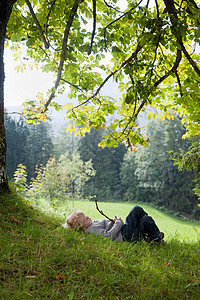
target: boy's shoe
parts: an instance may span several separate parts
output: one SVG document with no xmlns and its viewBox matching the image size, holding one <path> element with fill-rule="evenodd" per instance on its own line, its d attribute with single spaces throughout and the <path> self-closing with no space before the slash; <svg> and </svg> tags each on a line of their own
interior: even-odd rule
<svg viewBox="0 0 200 300">
<path fill-rule="evenodd" d="M 166 242 L 164 240 L 164 233 L 162 232 L 160 232 L 159 236 L 152 240 L 152 242 L 158 244 L 163 243 L 161 244 L 166 244 Z"/>
<path fill-rule="evenodd" d="M 162 232 L 161 231 L 157 237 L 152 239 L 147 233 L 143 233 L 143 237 L 145 241 L 149 243 L 159 244 L 163 243 L 161 244 L 166 244 L 166 242 L 164 240 L 164 233 Z"/>
</svg>

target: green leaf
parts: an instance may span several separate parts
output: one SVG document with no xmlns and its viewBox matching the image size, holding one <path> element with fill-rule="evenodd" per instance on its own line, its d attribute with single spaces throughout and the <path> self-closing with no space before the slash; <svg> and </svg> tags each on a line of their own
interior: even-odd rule
<svg viewBox="0 0 200 300">
<path fill-rule="evenodd" d="M 128 92 L 125 98 L 125 102 L 128 104 L 132 104 L 134 101 L 134 94 L 130 92 Z"/>
<path fill-rule="evenodd" d="M 121 51 L 117 46 L 113 46 L 112 49 L 112 54 L 115 55 L 119 54 Z"/>
</svg>

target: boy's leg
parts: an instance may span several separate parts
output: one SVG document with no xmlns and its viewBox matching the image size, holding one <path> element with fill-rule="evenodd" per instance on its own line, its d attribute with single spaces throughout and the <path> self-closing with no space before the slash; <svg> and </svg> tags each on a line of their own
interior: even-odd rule
<svg viewBox="0 0 200 300">
<path fill-rule="evenodd" d="M 132 210 L 130 212 L 125 221 L 125 223 L 122 229 L 122 234 L 125 240 L 130 242 L 139 240 L 139 223 L 140 219 L 146 215 L 148 215 L 143 209 L 142 207 L 138 206 L 134 206 Z"/>
<path fill-rule="evenodd" d="M 139 224 L 139 229 L 144 238 L 146 233 L 149 240 L 150 241 L 159 237 L 160 233 L 160 231 L 158 227 L 152 217 L 148 216 L 145 216 L 141 218 Z"/>
</svg>

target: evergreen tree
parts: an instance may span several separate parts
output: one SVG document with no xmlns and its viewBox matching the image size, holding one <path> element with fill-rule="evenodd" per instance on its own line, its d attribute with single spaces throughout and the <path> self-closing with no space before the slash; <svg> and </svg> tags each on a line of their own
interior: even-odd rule
<svg viewBox="0 0 200 300">
<path fill-rule="evenodd" d="M 24 165 L 26 164 L 27 160 L 27 153 L 26 149 L 27 145 L 27 138 L 29 134 L 28 126 L 27 126 L 22 118 L 21 118 L 17 121 L 9 116 L 10 115 L 5 115 L 5 124 L 7 143 L 7 168 L 8 176 L 9 180 L 11 180 L 15 171 L 17 167 L 20 163 Z"/>
<path fill-rule="evenodd" d="M 44 123 L 37 125 L 27 124 L 22 117 L 18 121 L 14 119 L 7 115 L 5 115 L 5 124 L 7 140 L 7 161 L 8 177 L 10 181 L 13 177 L 13 175 L 17 168 L 19 164 L 26 166 L 27 176 L 27 180 L 28 182 L 35 177 L 35 165 L 45 164 L 49 158 L 53 147 L 51 139 L 49 135 L 50 126 L 47 127 Z"/>
<path fill-rule="evenodd" d="M 103 129 L 96 130 L 92 129 L 90 133 L 86 133 L 85 137 L 80 140 L 78 150 L 80 154 L 83 161 L 88 161 L 86 160 L 92 159 L 93 166 L 97 174 L 87 182 L 84 188 L 84 192 L 86 196 L 96 196 L 100 201 L 121 200 L 122 193 L 121 182 L 119 174 L 120 174 L 121 165 L 124 156 L 127 150 L 123 144 L 120 144 L 117 148 L 111 147 L 100 148 L 98 145 L 102 138 L 102 135 L 105 133 Z"/>
<path fill-rule="evenodd" d="M 195 186 L 194 191 L 197 196 L 199 201 L 200 197 L 200 154 L 199 156 L 200 150 L 200 137 L 198 136 L 197 136 L 191 140 L 191 145 L 188 150 L 187 148 L 186 150 L 182 149 L 178 152 L 171 151 L 171 159 L 174 160 L 174 164 L 177 165 L 179 170 L 181 171 L 186 170 L 190 170 L 195 171 L 194 178 Z M 194 217 L 195 217 L 200 220 L 200 205 L 199 203 L 198 207 L 194 208 L 193 213 Z"/>
<path fill-rule="evenodd" d="M 71 134 L 65 130 L 67 129 L 65 127 L 59 134 L 59 135 L 54 138 L 53 145 L 53 153 L 55 156 L 56 160 L 60 160 L 59 159 L 61 155 L 66 153 L 66 152 L 70 155 L 68 156 L 72 156 L 72 153 L 76 151 L 78 147 L 78 145 L 79 137 L 78 137 L 73 134 Z"/>
<path fill-rule="evenodd" d="M 182 136 L 185 132 L 185 128 L 183 127 L 179 118 L 175 118 L 174 120 L 167 120 L 163 121 L 159 120 L 150 122 L 147 126 L 147 135 L 150 137 L 149 148 L 139 147 L 137 153 L 132 153 L 126 156 L 122 168 L 121 175 L 123 184 L 126 188 L 126 197 L 131 198 L 137 201 L 148 202 L 153 203 L 159 206 L 163 206 L 171 210 L 178 212 L 182 212 L 191 215 L 197 204 L 197 198 L 193 191 L 194 185 L 192 181 L 193 179 L 193 173 L 185 171 L 183 172 L 179 172 L 177 167 L 175 167 L 170 159 L 169 151 L 172 150 L 177 151 L 181 146 L 183 150 L 188 148 L 188 143 L 186 140 L 182 140 Z M 131 171 L 132 173 L 131 181 L 127 180 L 125 184 L 126 172 L 129 179 Z M 133 188 L 138 184 L 137 189 Z"/>
<path fill-rule="evenodd" d="M 135 156 L 135 153 L 129 151 L 125 154 L 124 159 L 121 168 L 120 174 L 121 182 L 124 192 L 124 200 L 127 201 L 134 201 L 140 197 L 141 196 L 141 192 L 139 187 L 139 183 L 136 174 L 135 176 L 135 172 L 137 167 Z"/>
<path fill-rule="evenodd" d="M 46 125 L 45 123 L 40 123 L 42 124 L 34 125 L 31 124 L 28 126 L 29 130 L 29 135 L 28 135 L 26 140 L 27 146 L 26 148 L 27 160 L 25 164 L 27 168 L 28 178 L 29 182 L 31 178 L 35 178 L 35 166 L 40 165 L 40 164 L 45 165 L 49 158 L 52 153 L 53 145 L 49 134 L 50 128 L 50 124 Z"/>
</svg>

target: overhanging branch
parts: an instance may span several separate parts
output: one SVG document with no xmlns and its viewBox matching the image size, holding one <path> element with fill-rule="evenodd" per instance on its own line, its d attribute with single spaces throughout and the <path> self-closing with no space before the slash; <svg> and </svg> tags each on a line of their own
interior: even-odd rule
<svg viewBox="0 0 200 300">
<path fill-rule="evenodd" d="M 29 0 L 25 0 L 26 3 L 29 9 L 33 19 L 34 20 L 36 25 L 41 37 L 46 49 L 50 48 L 49 47 L 49 46 L 48 42 L 47 42 L 42 29 L 40 24 L 35 14 L 31 4 Z"/>
<path fill-rule="evenodd" d="M 93 29 L 92 34 L 90 47 L 88 53 L 88 55 L 90 55 L 92 51 L 93 44 L 96 28 L 96 0 L 93 0 Z"/>
<path fill-rule="evenodd" d="M 136 57 L 138 53 L 142 48 L 143 47 L 139 45 L 141 44 L 138 44 L 135 51 L 132 54 L 128 59 L 123 62 L 119 68 L 109 74 L 104 80 L 98 88 L 95 93 L 85 101 L 79 105 L 73 108 L 73 110 L 79 107 L 84 105 L 97 96 L 100 91 L 107 82 L 107 81 L 121 70 L 124 66 L 130 62 Z"/>
<path fill-rule="evenodd" d="M 181 83 L 178 72 L 177 73 L 177 69 L 175 72 L 178 84 L 181 97 L 183 96 L 182 90 Z"/>
<path fill-rule="evenodd" d="M 107 48 L 106 35 L 106 31 L 108 27 L 117 22 L 128 14 L 133 10 L 137 8 L 135 7 L 138 7 L 143 0 L 140 0 L 139 3 L 138 3 L 132 8 L 128 11 L 113 21 L 108 24 L 104 29 L 104 36 L 105 48 Z"/>
<path fill-rule="evenodd" d="M 120 13 L 124 13 L 123 12 L 117 9 L 109 4 L 108 4 L 106 0 L 103 0 L 106 6 Z"/>
<path fill-rule="evenodd" d="M 178 28 L 179 22 L 178 16 L 175 8 L 174 1 L 172 0 L 164 0 L 165 5 L 172 25 L 172 28 Z M 183 43 L 181 34 L 180 29 L 179 30 L 178 34 L 175 34 L 177 41 L 181 47 L 182 50 L 185 56 L 188 60 L 190 64 L 193 68 L 196 73 L 200 76 L 200 70 L 195 62 L 187 51 Z M 193 3 L 193 5 L 196 4 L 193 0 L 189 1 Z"/>
<path fill-rule="evenodd" d="M 72 86 L 82 92 L 84 91 L 78 86 L 62 78 L 59 79 L 62 81 L 63 81 L 68 84 Z"/>
<path fill-rule="evenodd" d="M 198 75 L 199 77 L 200 75 L 200 70 L 195 62 L 187 51 L 182 41 L 181 42 L 181 47 L 183 52 L 185 56 L 188 60 L 190 64 L 193 68 L 194 70 Z"/>
<path fill-rule="evenodd" d="M 75 0 L 74 4 L 72 8 L 70 16 L 69 16 L 67 24 L 65 28 L 63 40 L 62 45 L 62 49 L 60 59 L 60 63 L 58 69 L 57 78 L 52 92 L 50 96 L 45 105 L 43 112 L 46 112 L 48 108 L 48 107 L 55 95 L 57 89 L 59 85 L 61 78 L 61 76 L 65 59 L 66 52 L 68 39 L 70 29 L 74 19 L 76 13 L 79 5 L 79 1 L 77 0 Z"/>
<path fill-rule="evenodd" d="M 170 69 L 172 70 L 170 70 L 158 80 L 155 82 L 154 87 L 156 87 L 161 83 L 168 77 L 169 77 L 171 73 L 175 73 L 178 67 L 182 57 L 182 53 L 181 50 L 178 49 L 177 52 L 176 59 L 172 68 Z"/>
<path fill-rule="evenodd" d="M 54 0 L 52 3 L 50 8 L 46 19 L 47 19 L 45 27 L 46 34 L 47 40 L 48 38 L 48 24 L 50 15 L 55 4 L 57 0 Z"/>
</svg>

